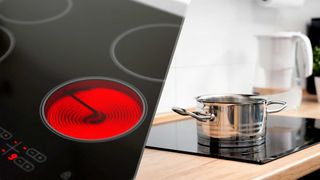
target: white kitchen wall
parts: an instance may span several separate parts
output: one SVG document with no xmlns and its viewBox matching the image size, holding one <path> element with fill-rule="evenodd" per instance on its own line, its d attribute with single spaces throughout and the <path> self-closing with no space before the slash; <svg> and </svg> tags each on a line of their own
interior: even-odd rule
<svg viewBox="0 0 320 180">
<path fill-rule="evenodd" d="M 262 7 L 256 4 L 255 0 L 192 0 L 188 7 L 185 19 L 173 58 L 173 60 L 161 98 L 157 113 L 168 112 L 172 106 L 191 107 L 195 105 L 194 97 L 201 94 L 222 93 L 250 93 L 254 79 L 254 70 L 257 53 L 257 46 L 254 34 L 267 33 L 278 31 L 298 31 L 305 32 L 307 24 L 312 17 L 320 17 L 320 0 L 306 0 L 306 4 L 302 7 L 296 8 L 283 8 L 277 9 Z"/>
<path fill-rule="evenodd" d="M 147 5 L 167 12 L 173 14 L 180 16 L 184 16 L 186 12 L 187 7 L 190 2 L 190 0 L 133 0 L 133 1 Z"/>
</svg>

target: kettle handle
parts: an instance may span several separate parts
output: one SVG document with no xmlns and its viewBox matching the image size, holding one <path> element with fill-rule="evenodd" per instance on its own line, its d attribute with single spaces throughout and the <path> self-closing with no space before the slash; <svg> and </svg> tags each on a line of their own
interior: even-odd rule
<svg viewBox="0 0 320 180">
<path fill-rule="evenodd" d="M 304 71 L 304 77 L 307 77 L 311 75 L 313 70 L 313 56 L 312 47 L 311 43 L 309 39 L 306 35 L 303 34 L 298 32 L 293 34 L 293 37 L 297 38 L 299 41 L 297 42 L 301 45 L 302 51 L 302 56 L 304 60 L 302 63 L 302 64 Z M 298 63 L 299 65 L 299 62 Z"/>
</svg>

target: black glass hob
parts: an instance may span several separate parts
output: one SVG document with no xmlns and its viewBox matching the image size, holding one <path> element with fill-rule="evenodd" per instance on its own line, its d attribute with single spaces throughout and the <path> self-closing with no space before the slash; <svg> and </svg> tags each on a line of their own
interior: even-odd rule
<svg viewBox="0 0 320 180">
<path fill-rule="evenodd" d="M 0 0 L 0 7 L 0 176 L 0 180 L 35 179 L 60 179 L 64 180 L 81 179 L 131 179 L 135 176 L 149 127 L 155 111 L 170 62 L 182 21 L 181 18 L 133 1 L 120 0 Z"/>
<path fill-rule="evenodd" d="M 210 157 L 226 159 L 239 161 L 258 164 L 263 164 L 267 163 L 316 144 L 320 143 L 320 120 L 301 118 L 278 116 L 270 115 L 267 120 L 267 127 L 266 140 L 263 144 L 256 146 L 237 148 L 223 148 L 211 145 L 210 142 L 204 143 L 202 139 L 197 136 L 197 129 L 196 120 L 191 119 L 156 125 L 151 129 L 147 143 L 147 147 L 157 149 L 190 154 Z"/>
</svg>

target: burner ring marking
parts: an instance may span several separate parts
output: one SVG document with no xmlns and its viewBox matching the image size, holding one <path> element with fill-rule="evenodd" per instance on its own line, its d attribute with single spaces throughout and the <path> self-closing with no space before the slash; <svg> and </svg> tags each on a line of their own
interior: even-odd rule
<svg viewBox="0 0 320 180">
<path fill-rule="evenodd" d="M 0 62 L 1 62 L 6 58 L 9 56 L 9 55 L 13 50 L 15 46 L 16 42 L 14 35 L 7 29 L 3 27 L 0 26 L 0 30 L 6 33 L 8 36 L 10 43 L 10 44 L 7 50 L 0 58 Z"/>
<path fill-rule="evenodd" d="M 25 20 L 17 20 L 9 18 L 1 14 L 0 15 L 0 19 L 5 20 L 3 21 L 9 22 L 14 24 L 29 25 L 40 24 L 50 22 L 61 18 L 67 14 L 72 9 L 73 5 L 73 0 L 66 0 L 67 4 L 66 10 L 65 8 L 61 13 L 58 14 L 58 15 L 43 19 L 39 20 L 23 21 Z"/>
<path fill-rule="evenodd" d="M 112 43 L 110 49 L 110 54 L 111 58 L 115 65 L 116 65 L 122 70 L 127 73 L 131 75 L 139 78 L 144 80 L 156 82 L 161 82 L 165 81 L 163 79 L 146 76 L 133 71 L 129 69 L 122 64 L 120 62 L 116 56 L 115 51 L 117 47 L 117 46 L 122 39 L 131 34 L 138 31 L 151 28 L 164 27 L 178 28 L 181 27 L 177 24 L 160 23 L 158 24 L 151 24 L 139 26 L 128 30 L 116 37 Z"/>
</svg>

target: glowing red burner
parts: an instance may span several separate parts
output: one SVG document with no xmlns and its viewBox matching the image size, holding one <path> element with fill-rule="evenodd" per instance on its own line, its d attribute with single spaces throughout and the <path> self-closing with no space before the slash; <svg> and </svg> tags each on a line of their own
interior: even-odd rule
<svg viewBox="0 0 320 180">
<path fill-rule="evenodd" d="M 42 104 L 41 111 L 42 118 L 45 124 L 52 130 L 59 135 L 76 140 L 87 141 L 97 141 L 113 139 L 129 132 L 141 122 L 144 118 L 146 106 L 145 102 L 140 93 L 133 88 L 121 82 L 109 79 L 95 78 L 89 78 L 72 81 L 64 84 L 56 88 L 46 96 Z"/>
</svg>

